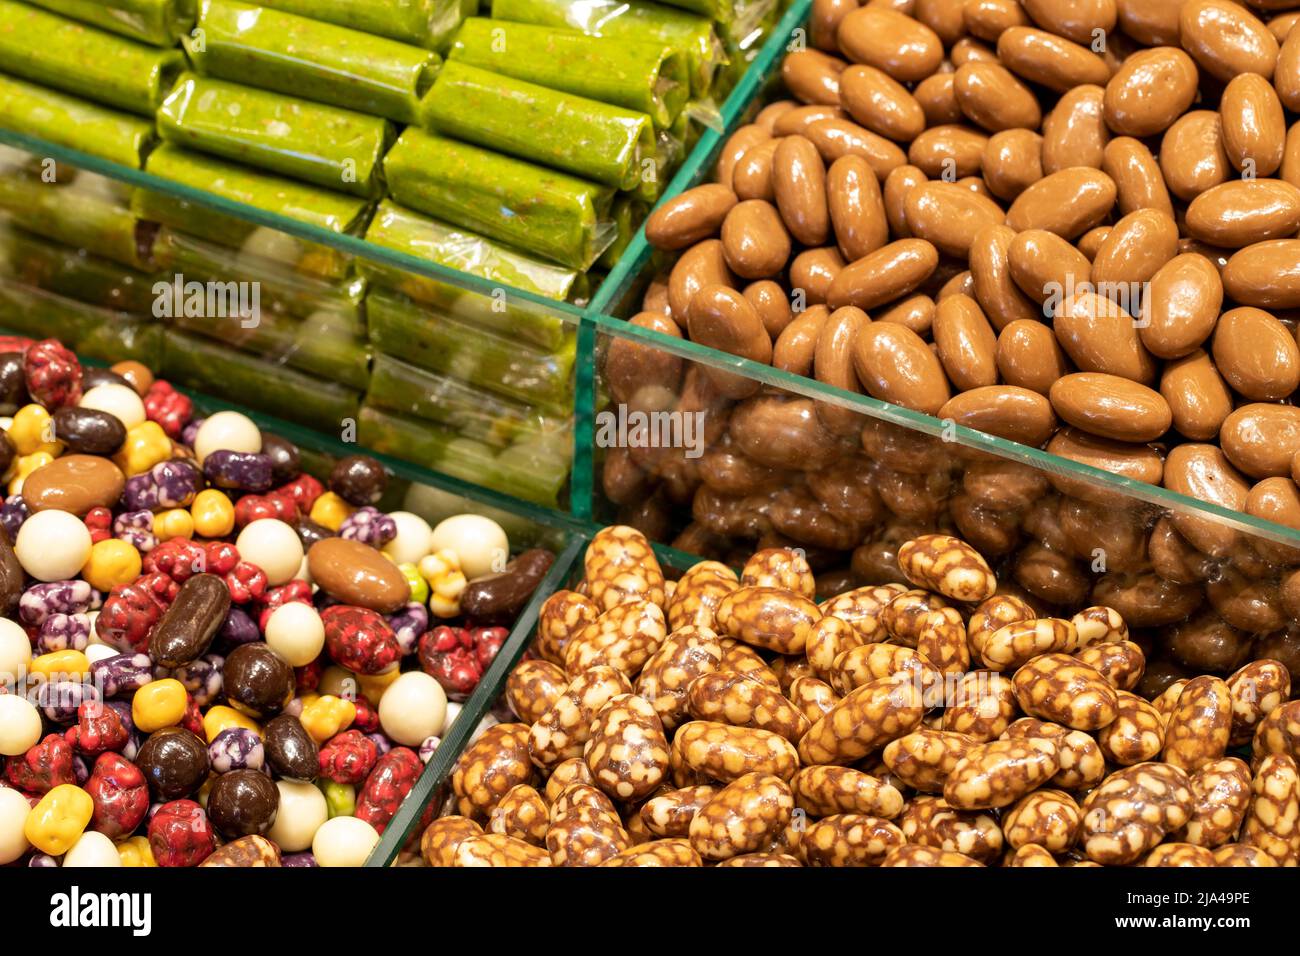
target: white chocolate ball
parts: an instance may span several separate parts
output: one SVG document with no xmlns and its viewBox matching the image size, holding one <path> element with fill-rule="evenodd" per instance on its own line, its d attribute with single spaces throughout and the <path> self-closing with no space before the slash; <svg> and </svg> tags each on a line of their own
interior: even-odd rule
<svg viewBox="0 0 1300 956">
<path fill-rule="evenodd" d="M 268 618 L 265 630 L 265 640 L 268 646 L 294 667 L 301 667 L 309 664 L 319 656 L 325 644 L 324 627 L 320 615 L 313 606 L 296 601 L 285 604 L 274 610 Z"/>
<path fill-rule="evenodd" d="M 380 836 L 373 826 L 367 822 L 351 816 L 338 816 L 329 820 L 318 829 L 312 844 L 312 852 L 319 867 L 362 867 L 379 841 Z"/>
<path fill-rule="evenodd" d="M 92 642 L 85 648 L 84 652 L 90 664 L 119 655 L 121 652 L 114 648 L 101 642 L 99 643 Z"/>
<path fill-rule="evenodd" d="M 221 450 L 252 453 L 260 453 L 262 449 L 262 437 L 257 425 L 245 415 L 231 411 L 221 411 L 206 418 L 196 433 L 194 444 L 195 454 L 200 466 L 210 452 Z"/>
<path fill-rule="evenodd" d="M 302 543 L 295 530 L 285 522 L 274 518 L 263 518 L 249 523 L 240 533 L 236 541 L 236 547 L 241 558 L 261 568 L 266 575 L 269 587 L 277 587 L 290 581 L 300 569 L 304 556 Z"/>
<path fill-rule="evenodd" d="M 433 531 L 430 550 L 434 552 L 449 548 L 458 556 L 463 574 L 469 580 L 502 570 L 509 557 L 509 542 L 505 532 L 500 525 L 488 518 L 472 514 L 463 514 L 444 519 Z"/>
<path fill-rule="evenodd" d="M 22 856 L 30 847 L 24 832 L 25 823 L 31 808 L 26 798 L 18 791 L 8 787 L 0 788 L 0 865 L 5 865 L 13 862 Z"/>
<path fill-rule="evenodd" d="M 91 552 L 92 542 L 89 530 L 79 518 L 67 512 L 59 510 L 45 510 L 33 514 L 21 525 L 14 544 L 14 551 L 24 569 L 31 577 L 43 582 L 60 581 L 78 577 Z"/>
<path fill-rule="evenodd" d="M 110 414 L 119 419 L 125 428 L 129 429 L 146 421 L 146 410 L 142 400 L 135 390 L 125 385 L 110 383 L 93 387 L 85 392 L 78 404 L 84 408 L 99 410 Z"/>
<path fill-rule="evenodd" d="M 279 807 L 273 824 L 266 836 L 284 852 L 293 853 L 309 849 L 318 830 L 329 818 L 327 801 L 323 793 L 312 783 L 281 780 L 275 782 L 279 792 Z"/>
<path fill-rule="evenodd" d="M 118 867 L 122 865 L 120 856 L 114 843 L 105 834 L 88 829 L 65 854 L 62 861 L 62 867 Z"/>
<path fill-rule="evenodd" d="M 409 511 L 396 511 L 388 514 L 394 520 L 397 529 L 396 536 L 383 547 L 383 552 L 398 564 L 407 563 L 416 564 L 432 550 L 431 545 L 433 532 L 431 527 L 425 519 Z"/>
<path fill-rule="evenodd" d="M 20 676 L 26 673 L 32 656 L 31 642 L 23 628 L 14 621 L 7 618 L 0 618 L 0 680 L 12 686 L 16 684 Z M 113 654 L 120 653 L 114 649 Z"/>
<path fill-rule="evenodd" d="M 441 734 L 446 719 L 447 703 L 446 693 L 436 679 L 422 671 L 408 671 L 400 676 L 388 687 L 380 701 L 378 712 L 382 728 L 387 735 L 399 744 L 416 747 L 429 736 Z"/>
<path fill-rule="evenodd" d="M 0 695 L 0 754 L 7 756 L 17 756 L 23 754 L 40 740 L 42 729 L 41 716 L 36 707 L 23 696 L 12 694 Z"/>
</svg>

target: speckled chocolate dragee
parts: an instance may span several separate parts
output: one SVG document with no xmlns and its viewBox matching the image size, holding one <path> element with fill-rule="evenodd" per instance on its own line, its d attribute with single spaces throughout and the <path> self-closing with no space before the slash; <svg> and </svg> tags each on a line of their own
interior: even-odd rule
<svg viewBox="0 0 1300 956">
<path fill-rule="evenodd" d="M 667 581 L 651 549 L 635 529 L 620 525 L 600 531 L 590 543 L 583 580 L 546 598 L 537 640 L 506 682 L 504 700 L 520 722 L 490 728 L 457 759 L 444 812 L 423 831 L 420 855 L 430 866 L 1295 866 L 1300 864 L 1300 702 L 1290 702 L 1290 674 L 1279 661 L 1256 660 L 1225 680 L 1208 674 L 1148 688 L 1142 681 L 1145 658 L 1116 609 L 1093 605 L 1063 619 L 1040 618 L 1029 604 L 1009 593 L 968 543 L 948 535 L 923 535 L 902 544 L 898 568 L 910 587 L 862 587 L 799 610 L 817 583 L 797 550 L 771 548 L 753 556 L 742 576 L 706 561 Z M 641 607 L 651 581 L 662 595 L 653 606 L 676 625 L 654 636 L 643 664 L 624 656 L 589 661 L 567 649 L 626 608 Z M 957 629 L 967 665 L 942 673 L 913 631 L 910 612 L 920 601 L 927 624 Z M 577 616 L 617 575 L 625 603 Z M 1004 657 L 989 640 L 1010 628 L 1036 637 Z M 764 607 L 770 628 L 754 629 L 751 615 L 721 609 L 751 603 Z M 722 597 L 706 605 L 691 591 L 705 583 Z M 638 556 L 611 563 L 610 553 Z"/>
</svg>

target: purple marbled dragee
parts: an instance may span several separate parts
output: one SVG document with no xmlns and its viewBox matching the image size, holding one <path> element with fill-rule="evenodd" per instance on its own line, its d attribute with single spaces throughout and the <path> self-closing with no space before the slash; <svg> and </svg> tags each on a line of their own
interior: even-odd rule
<svg viewBox="0 0 1300 956">
<path fill-rule="evenodd" d="M 231 727 L 220 732 L 208 747 L 208 755 L 213 770 L 218 773 L 223 773 L 233 770 L 244 769 L 261 770 L 264 764 L 265 752 L 261 739 L 257 734 L 247 728 Z"/>
<path fill-rule="evenodd" d="M 42 623 L 37 639 L 37 651 L 41 654 L 70 649 L 83 652 L 89 643 L 91 624 L 91 617 L 85 613 L 68 614 L 60 612 L 49 615 Z"/>
<path fill-rule="evenodd" d="M 272 464 L 269 456 L 258 453 L 239 452 L 227 450 L 218 450 L 207 455 L 203 466 L 204 474 L 216 487 L 254 492 L 262 492 L 270 489 L 272 482 Z"/>
<path fill-rule="evenodd" d="M 339 528 L 339 536 L 345 539 L 354 540 L 379 548 L 393 539 L 397 532 L 395 519 L 371 506 L 363 506 L 344 519 Z"/>
<path fill-rule="evenodd" d="M 83 580 L 68 580 L 34 584 L 22 594 L 19 604 L 19 618 L 25 625 L 40 626 L 52 614 L 82 614 L 90 609 L 94 599 L 94 590 L 89 583 Z"/>
<path fill-rule="evenodd" d="M 11 495 L 4 499 L 4 503 L 0 508 L 0 522 L 4 527 L 11 541 L 15 540 L 22 525 L 31 513 L 21 495 Z"/>
<path fill-rule="evenodd" d="M 93 683 L 101 688 L 105 697 L 114 697 L 120 694 L 137 690 L 152 680 L 153 665 L 148 655 L 144 653 L 121 654 L 91 663 L 91 678 Z"/>
<path fill-rule="evenodd" d="M 393 631 L 404 656 L 414 653 L 420 636 L 429 629 L 430 618 L 427 608 L 419 602 L 408 602 L 403 609 L 387 617 L 389 625 Z"/>
<path fill-rule="evenodd" d="M 153 532 L 153 512 L 144 509 L 120 513 L 113 521 L 113 536 L 130 544 L 142 553 L 147 553 L 157 546 L 158 542 Z"/>
</svg>

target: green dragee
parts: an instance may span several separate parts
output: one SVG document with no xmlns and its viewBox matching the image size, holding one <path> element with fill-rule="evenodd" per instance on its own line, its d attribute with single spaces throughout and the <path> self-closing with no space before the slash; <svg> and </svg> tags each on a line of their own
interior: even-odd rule
<svg viewBox="0 0 1300 956">
<path fill-rule="evenodd" d="M 80 20 L 109 31 L 156 46 L 173 47 L 178 38 L 187 33 L 193 23 L 192 6 L 187 0 L 29 0 L 33 4 L 74 19 Z"/>
<path fill-rule="evenodd" d="M 163 50 L 140 43 L 10 0 L 0 0 L 0 70 L 33 82 L 145 116 L 151 116 L 183 66 L 185 60 L 180 50 Z"/>
<path fill-rule="evenodd" d="M 384 119 L 193 74 L 185 74 L 157 111 L 159 134 L 167 141 L 359 196 L 377 196 L 383 189 L 379 176 L 381 156 L 391 139 L 392 126 Z"/>
<path fill-rule="evenodd" d="M 446 63 L 424 103 L 426 125 L 433 130 L 484 147 L 534 161 L 618 189 L 636 189 L 643 173 L 643 160 L 653 161 L 655 143 L 653 125 L 645 114 L 549 89 L 454 61 Z"/>
<path fill-rule="evenodd" d="M 154 124 L 138 117 L 99 106 L 75 97 L 0 75 L 0 127 L 94 155 L 136 169 L 141 168 L 146 152 L 155 141 Z"/>
<path fill-rule="evenodd" d="M 498 19 L 577 29 L 589 35 L 665 43 L 687 57 L 691 93 L 698 97 L 708 92 L 714 71 L 725 61 L 725 55 L 709 19 L 681 10 L 642 0 L 491 0 L 491 17 Z"/>
<path fill-rule="evenodd" d="M 680 113 L 690 92 L 685 57 L 666 44 L 619 37 L 594 37 L 572 29 L 482 18 L 468 18 L 457 34 L 447 58 L 550 88 L 647 113 L 658 127 L 668 127 Z"/>
<path fill-rule="evenodd" d="M 417 122 L 419 99 L 427 92 L 440 62 L 438 55 L 422 48 L 284 12 L 230 0 L 200 0 L 198 22 L 200 38 L 186 38 L 185 45 L 196 72 L 309 99 L 405 123 Z"/>
<path fill-rule="evenodd" d="M 616 228 L 604 220 L 613 194 L 609 188 L 475 146 L 407 127 L 383 161 L 391 194 L 400 204 L 574 269 L 585 270 L 615 238 Z"/>
</svg>

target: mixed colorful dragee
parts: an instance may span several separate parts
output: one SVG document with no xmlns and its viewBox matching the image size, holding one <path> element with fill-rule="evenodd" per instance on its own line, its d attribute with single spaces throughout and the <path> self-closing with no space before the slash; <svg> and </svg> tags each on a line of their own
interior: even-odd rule
<svg viewBox="0 0 1300 956">
<path fill-rule="evenodd" d="M 1092 605 L 1066 618 L 1048 617 L 1024 591 L 999 581 L 976 549 L 958 538 L 934 533 L 905 542 L 897 564 L 908 583 L 861 587 L 815 604 L 815 579 L 801 551 L 776 547 L 754 553 L 738 576 L 724 564 L 705 560 L 669 582 L 643 534 L 628 526 L 601 530 L 587 550 L 582 584 L 551 595 L 542 607 L 535 644 L 508 679 L 505 697 L 517 720 L 492 726 L 462 753 L 454 770 L 447 814 L 429 824 L 421 839 L 421 858 L 434 866 L 1294 866 L 1300 863 L 1300 701 L 1291 701 L 1291 675 L 1277 660 L 1255 660 L 1226 678 L 1205 675 L 1175 681 L 1149 700 L 1137 694 L 1146 664 L 1142 638 L 1113 608 Z"/>
<path fill-rule="evenodd" d="M 376 460 L 356 454 L 338 461 L 325 484 L 301 470 L 299 448 L 232 410 L 196 418 L 192 401 L 135 361 L 88 369 L 59 341 L 0 340 L 0 416 L 0 472 L 8 486 L 0 517 L 0 863 L 40 866 L 334 866 L 363 864 L 457 712 L 500 647 L 515 616 L 552 563 L 549 551 L 529 551 L 510 562 L 508 537 L 495 521 L 467 513 L 434 526 L 414 513 L 379 511 L 388 475 Z"/>
</svg>

